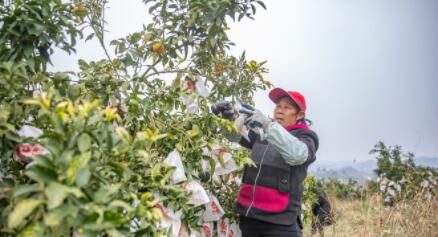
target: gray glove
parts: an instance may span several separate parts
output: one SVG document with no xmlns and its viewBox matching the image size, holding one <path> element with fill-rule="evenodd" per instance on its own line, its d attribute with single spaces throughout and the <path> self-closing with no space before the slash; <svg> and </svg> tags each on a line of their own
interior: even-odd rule
<svg viewBox="0 0 438 237">
<path fill-rule="evenodd" d="M 263 130 L 267 129 L 265 128 L 272 123 L 272 119 L 271 119 L 266 116 L 259 110 L 247 104 L 242 104 L 243 108 L 239 110 L 240 113 L 245 114 L 249 117 L 245 120 L 245 125 L 246 125 L 253 129 L 258 127 L 263 129 Z"/>
</svg>

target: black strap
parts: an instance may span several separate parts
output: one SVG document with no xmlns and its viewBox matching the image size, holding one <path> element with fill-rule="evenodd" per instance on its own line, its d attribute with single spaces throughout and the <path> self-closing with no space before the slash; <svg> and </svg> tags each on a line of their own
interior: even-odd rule
<svg viewBox="0 0 438 237">
<path fill-rule="evenodd" d="M 303 228 L 303 225 L 300 215 L 297 215 L 297 221 L 298 225 L 302 231 Z"/>
</svg>

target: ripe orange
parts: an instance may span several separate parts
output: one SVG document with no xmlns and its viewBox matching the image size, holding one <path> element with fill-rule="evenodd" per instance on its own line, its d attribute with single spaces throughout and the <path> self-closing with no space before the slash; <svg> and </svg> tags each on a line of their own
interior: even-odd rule
<svg viewBox="0 0 438 237">
<path fill-rule="evenodd" d="M 163 44 L 159 42 L 156 42 L 152 44 L 151 50 L 154 52 L 158 54 L 162 54 L 165 50 L 165 48 Z"/>
<path fill-rule="evenodd" d="M 83 6 L 81 5 L 76 5 L 72 8 L 71 12 L 76 15 L 81 14 L 79 13 L 83 13 L 84 9 L 85 10 Z"/>
<path fill-rule="evenodd" d="M 215 68 L 215 72 L 218 73 L 223 73 L 224 71 L 224 67 L 221 65 L 216 65 Z"/>
</svg>

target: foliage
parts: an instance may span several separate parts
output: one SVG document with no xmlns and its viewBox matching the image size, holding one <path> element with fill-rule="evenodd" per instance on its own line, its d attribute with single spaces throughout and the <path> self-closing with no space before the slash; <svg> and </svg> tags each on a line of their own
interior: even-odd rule
<svg viewBox="0 0 438 237">
<path fill-rule="evenodd" d="M 378 181 L 379 191 L 384 197 L 385 204 L 392 205 L 402 200 L 410 200 L 422 192 L 427 199 L 432 198 L 436 193 L 438 174 L 437 170 L 429 167 L 419 167 L 414 164 L 414 153 L 403 154 L 400 146 L 387 146 L 382 142 L 378 142 L 370 153 L 377 155 L 377 168 L 375 171 L 379 177 Z"/>
<path fill-rule="evenodd" d="M 203 149 L 220 144 L 233 155 L 233 159 L 240 167 L 248 161 L 248 153 L 231 147 L 218 132 L 236 129 L 231 122 L 212 116 L 209 112 L 209 104 L 219 99 L 250 102 L 255 90 L 268 88 L 272 85 L 262 77 L 267 71 L 263 62 L 247 61 L 244 53 L 237 57 L 229 54 L 227 49 L 234 44 L 227 38 L 228 20 L 240 20 L 244 17 L 252 18 L 257 5 L 265 6 L 259 1 L 148 0 L 149 13 L 153 15 L 153 22 L 144 26 L 142 31 L 133 33 L 124 38 L 111 41 L 116 56 L 111 58 L 104 43 L 104 12 L 106 1 L 99 0 L 73 1 L 43 0 L 0 1 L 0 147 L 1 153 L 0 180 L 1 234 L 7 236 L 67 236 L 74 232 L 86 236 L 160 236 L 169 233 L 159 225 L 164 215 L 159 205 L 182 211 L 182 223 L 193 230 L 199 228 L 199 214 L 204 207 L 194 207 L 187 203 L 190 196 L 184 185 L 191 180 L 199 180 L 201 171 L 212 177 L 217 160 L 203 154 Z M 75 41 L 82 38 L 85 27 L 93 31 L 85 40 L 97 39 L 108 58 L 93 62 L 79 61 L 80 72 L 48 72 L 47 65 L 56 47 L 70 53 L 75 52 Z M 235 219 L 231 211 L 231 203 L 225 203 L 224 197 L 235 197 L 238 185 L 231 181 L 239 172 L 202 182 L 207 192 L 218 196 L 228 218 Z M 165 157 L 176 148 L 180 153 L 188 182 L 174 184 L 171 178 L 175 168 L 163 163 Z M 35 136 L 22 136 L 23 125 L 40 128 L 42 133 Z M 203 83 L 209 90 L 208 97 L 199 91 Z M 210 169 L 204 170 L 201 164 L 204 159 L 210 163 Z"/>
<path fill-rule="evenodd" d="M 360 199 L 364 197 L 366 193 L 366 189 L 358 184 L 357 181 L 351 180 L 351 179 L 346 182 L 342 182 L 338 180 L 332 179 L 331 178 L 327 180 L 321 180 L 323 187 L 325 191 L 329 196 L 333 196 L 341 200 L 351 200 Z"/>
<path fill-rule="evenodd" d="M 302 199 L 302 208 L 303 222 L 308 222 L 312 219 L 313 215 L 312 211 L 312 207 L 317 201 L 318 203 L 318 195 L 317 182 L 313 176 L 308 175 L 305 179 L 304 182 L 304 189 Z"/>
</svg>

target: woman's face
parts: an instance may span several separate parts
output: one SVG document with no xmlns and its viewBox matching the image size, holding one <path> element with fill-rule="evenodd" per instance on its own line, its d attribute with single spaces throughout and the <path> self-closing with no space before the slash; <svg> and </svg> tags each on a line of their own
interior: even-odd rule
<svg viewBox="0 0 438 237">
<path fill-rule="evenodd" d="M 288 126 L 296 124 L 298 121 L 304 118 L 304 113 L 300 111 L 301 112 L 298 112 L 294 105 L 294 103 L 291 98 L 286 97 L 282 97 L 278 102 L 274 110 L 274 117 L 275 121 L 276 121 L 284 127 L 288 127 Z"/>
</svg>

